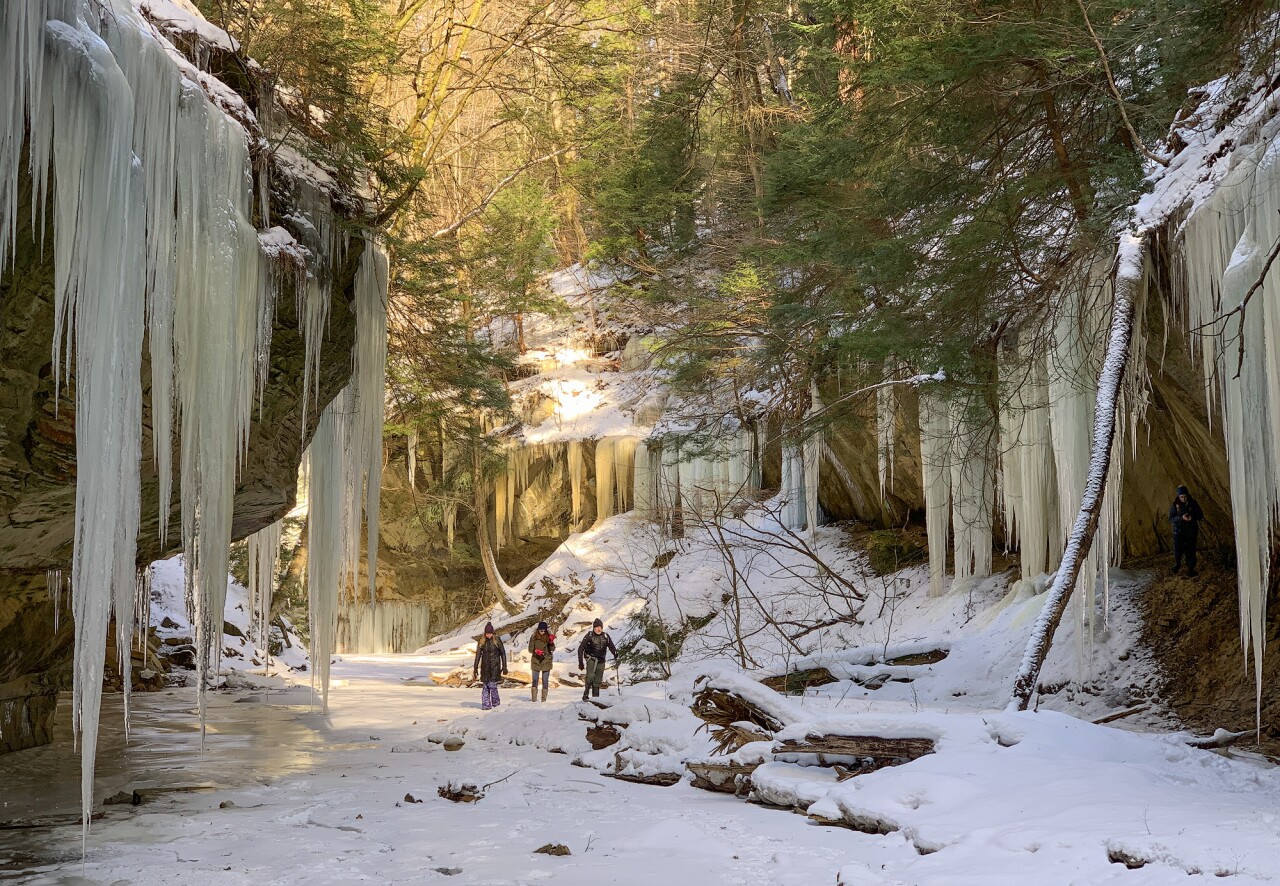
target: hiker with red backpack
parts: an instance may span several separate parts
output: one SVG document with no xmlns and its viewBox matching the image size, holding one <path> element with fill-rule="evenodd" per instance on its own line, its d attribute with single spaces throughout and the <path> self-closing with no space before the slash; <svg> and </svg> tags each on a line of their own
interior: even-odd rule
<svg viewBox="0 0 1280 886">
<path fill-rule="evenodd" d="M 541 678 L 541 701 L 546 703 L 548 694 L 553 655 L 555 651 L 555 635 L 550 633 L 547 622 L 541 621 L 529 641 L 528 648 L 531 658 L 531 701 L 538 701 L 538 689 Z"/>
</svg>

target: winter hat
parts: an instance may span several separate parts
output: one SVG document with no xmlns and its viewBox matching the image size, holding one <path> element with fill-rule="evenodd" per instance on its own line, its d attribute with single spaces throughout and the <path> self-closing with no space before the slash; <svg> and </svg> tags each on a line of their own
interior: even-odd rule
<svg viewBox="0 0 1280 886">
<path fill-rule="evenodd" d="M 1178 486 L 1175 494 L 1179 496 L 1184 495 L 1189 495 L 1189 489 L 1185 486 Z"/>
<path fill-rule="evenodd" d="M 598 618 L 596 618 L 593 623 L 593 629 L 597 627 L 603 628 L 604 626 L 602 620 Z"/>
<path fill-rule="evenodd" d="M 545 621 L 540 621 L 537 626 L 537 631 L 549 631 L 548 623 Z"/>
<path fill-rule="evenodd" d="M 487 622 L 484 628 L 484 632 L 486 635 L 495 633 L 494 628 L 492 622 Z"/>
</svg>

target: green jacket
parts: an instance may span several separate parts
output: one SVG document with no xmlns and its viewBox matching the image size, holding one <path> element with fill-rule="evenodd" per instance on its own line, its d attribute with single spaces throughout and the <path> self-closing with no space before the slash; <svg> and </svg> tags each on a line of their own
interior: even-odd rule
<svg viewBox="0 0 1280 886">
<path fill-rule="evenodd" d="M 541 638 L 536 631 L 531 636 L 528 646 L 531 657 L 531 671 L 548 671 L 552 669 L 552 660 L 555 649 L 554 635 L 549 634 Z"/>
</svg>

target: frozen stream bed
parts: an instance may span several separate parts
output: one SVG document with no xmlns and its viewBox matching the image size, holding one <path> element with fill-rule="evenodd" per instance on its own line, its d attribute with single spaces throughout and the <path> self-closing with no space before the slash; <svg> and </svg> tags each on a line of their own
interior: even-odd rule
<svg viewBox="0 0 1280 886">
<path fill-rule="evenodd" d="M 500 709 L 481 713 L 478 690 L 439 688 L 428 678 L 466 663 L 463 652 L 441 655 L 346 657 L 334 664 L 330 717 L 312 711 L 306 686 L 271 690 L 247 687 L 214 694 L 203 757 L 190 689 L 136 697 L 132 741 L 106 734 L 97 796 L 138 789 L 149 797 L 141 806 L 110 805 L 93 825 L 83 866 L 74 814 L 78 767 L 68 742 L 0 758 L 0 821 L 65 814 L 67 823 L 0 831 L 0 879 L 29 884 L 275 884 L 418 883 L 705 886 L 712 884 L 955 886 L 1273 882 L 1280 878 L 1280 777 L 1270 763 L 1248 756 L 1232 759 L 1186 747 L 1183 735 L 1129 733 L 1055 713 L 1010 715 L 813 696 L 795 702 L 806 717 L 859 717 L 862 724 L 910 721 L 941 736 L 937 754 L 835 785 L 828 771 L 799 770 L 784 763 L 768 764 L 774 793 L 814 791 L 830 809 L 850 804 L 899 821 L 898 833 L 864 834 L 679 784 L 663 787 L 622 782 L 596 770 L 615 750 L 590 751 L 575 689 L 554 688 L 551 703 L 533 705 L 524 690 L 504 690 Z M 605 691 L 614 717 L 630 718 L 630 747 L 658 762 L 698 750 L 707 738 L 684 708 L 661 697 L 676 682 Z M 448 782 L 492 785 L 477 803 L 453 803 L 437 794 Z M 557 857 L 534 853 L 547 843 L 563 843 L 573 854 Z M 437 743 L 444 731 L 465 739 L 453 753 Z M 1122 859 L 1141 858 L 1143 867 L 1131 870 Z"/>
<path fill-rule="evenodd" d="M 0 878 L 27 883 L 411 883 L 430 882 L 508 884 L 554 881 L 561 884 L 744 883 L 830 883 L 853 834 L 809 826 L 804 819 L 680 785 L 663 788 L 621 782 L 570 764 L 570 757 L 526 746 L 471 739 L 456 753 L 420 740 L 458 718 L 479 714 L 479 690 L 437 688 L 424 678 L 460 664 L 458 656 L 346 657 L 334 665 L 329 722 L 308 708 L 306 688 L 270 693 L 247 690 L 213 694 L 205 755 L 200 757 L 193 689 L 135 697 L 132 741 L 126 748 L 117 732 L 104 737 L 98 796 L 129 788 L 199 785 L 209 790 L 166 793 L 139 807 L 109 805 L 89 837 L 87 863 L 81 868 L 79 826 L 0 831 Z M 77 810 L 78 765 L 68 742 L 0 758 L 3 819 Z M 513 774 L 477 804 L 457 804 L 438 797 L 436 788 L 454 778 L 483 784 Z M 503 690 L 503 706 L 511 714 L 532 708 L 526 692 Z M 574 708 L 575 689 L 558 689 L 543 710 Z M 566 844 L 574 854 L 565 858 L 533 854 L 550 841 Z M 421 753 L 392 753 L 405 744 L 431 748 Z M 104 715 L 103 724 L 119 723 L 118 710 Z M 461 869 L 461 874 L 438 873 L 434 868 Z M 424 802 L 404 803 L 406 792 Z"/>
</svg>

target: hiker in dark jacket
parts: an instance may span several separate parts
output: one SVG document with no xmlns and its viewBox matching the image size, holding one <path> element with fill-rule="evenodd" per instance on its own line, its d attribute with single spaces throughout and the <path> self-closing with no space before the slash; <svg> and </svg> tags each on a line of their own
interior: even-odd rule
<svg viewBox="0 0 1280 886">
<path fill-rule="evenodd" d="M 541 678 L 541 701 L 546 702 L 548 693 L 550 672 L 552 668 L 552 660 L 555 649 L 555 636 L 550 633 L 547 622 L 541 621 L 529 641 L 528 649 L 530 653 L 532 678 L 531 689 L 531 701 L 538 701 L 538 686 Z"/>
<path fill-rule="evenodd" d="M 588 693 L 599 698 L 601 683 L 604 673 L 607 654 L 611 651 L 616 661 L 617 651 L 610 636 L 605 633 L 602 621 L 598 618 L 593 621 L 592 631 L 585 636 L 578 649 L 578 661 L 580 669 L 585 667 L 586 683 L 583 694 L 583 701 L 588 700 Z"/>
<path fill-rule="evenodd" d="M 473 665 L 473 683 L 478 677 L 482 684 L 482 710 L 489 710 L 500 705 L 498 687 L 499 679 L 507 674 L 507 662 L 506 653 L 502 643 L 495 635 L 493 626 L 490 622 L 485 624 L 483 640 L 478 644 Z"/>
<path fill-rule="evenodd" d="M 1199 505 L 1190 495 L 1186 486 L 1178 486 L 1174 500 L 1169 509 L 1169 518 L 1172 528 L 1174 560 L 1174 573 L 1179 573 L 1184 557 L 1188 563 L 1188 577 L 1196 577 L 1198 529 L 1204 515 Z"/>
</svg>

